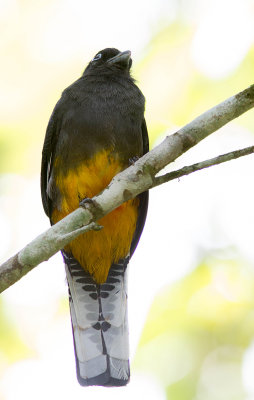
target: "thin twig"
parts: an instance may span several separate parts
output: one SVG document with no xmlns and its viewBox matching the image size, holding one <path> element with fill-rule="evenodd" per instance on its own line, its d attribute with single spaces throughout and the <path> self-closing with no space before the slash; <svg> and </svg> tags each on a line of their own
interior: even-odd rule
<svg viewBox="0 0 254 400">
<path fill-rule="evenodd" d="M 254 145 L 246 148 L 238 150 L 233 151 L 207 160 L 188 166 L 186 166 L 178 170 L 167 173 L 161 176 L 155 177 L 152 187 L 156 187 L 162 184 L 189 174 L 203 169 L 229 161 L 235 159 L 254 153 Z"/>
</svg>

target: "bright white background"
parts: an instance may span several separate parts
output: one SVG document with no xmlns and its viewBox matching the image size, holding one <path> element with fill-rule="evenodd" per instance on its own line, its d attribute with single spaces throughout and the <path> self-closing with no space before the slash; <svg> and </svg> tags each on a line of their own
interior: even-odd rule
<svg viewBox="0 0 254 400">
<path fill-rule="evenodd" d="M 111 46 L 122 50 L 131 49 L 134 63 L 142 59 L 154 32 L 174 19 L 179 11 L 186 20 L 196 20 L 196 33 L 189 51 L 193 62 L 204 75 L 217 79 L 233 71 L 242 60 L 253 41 L 253 1 L 211 1 L 183 1 L 179 9 L 177 1 L 161 0 L 120 2 L 115 0 L 99 1 L 26 1 L 27 9 L 21 1 L 2 0 L 0 6 L 0 24 L 2 28 L 0 43 L 2 73 L 0 77 L 0 109 L 2 121 L 7 125 L 17 114 L 17 121 L 33 119 L 34 115 L 40 114 L 37 100 L 46 93 L 45 87 L 50 81 L 50 73 L 58 70 L 62 80 L 51 83 L 59 92 L 71 82 L 66 70 L 72 59 L 74 67 L 69 72 L 75 80 L 91 57 L 100 49 Z M 151 192 L 149 213 L 145 231 L 131 263 L 129 286 L 129 306 L 131 359 L 134 354 L 151 303 L 156 293 L 164 286 L 182 277 L 195 266 L 198 260 L 207 250 L 227 248 L 230 253 L 236 249 L 248 261 L 254 264 L 254 210 L 253 206 L 254 196 L 252 181 L 253 157 L 249 156 L 231 163 L 198 173 L 155 189 Z M 126 399 L 144 396 L 148 399 L 166 399 L 165 394 L 159 383 L 153 376 L 141 375 L 133 371 L 131 382 L 127 388 L 108 389 L 96 388 L 81 388 L 76 381 L 71 329 L 66 303 L 62 300 L 67 291 L 62 260 L 60 254 L 45 262 L 3 294 L 3 298 L 11 317 L 15 321 L 22 339 L 32 350 L 30 358 L 9 365 L 3 372 L 0 368 L 0 400 L 57 398 L 68 399 L 99 398 L 110 399 L 119 398 Z M 49 226 L 40 202 L 39 181 L 39 151 L 35 150 L 34 167 L 37 173 L 33 176 L 10 174 L 0 176 L 0 183 L 3 193 L 0 197 L 0 254 L 2 261 L 13 254 Z M 253 134 L 239 129 L 236 122 L 217 133 L 174 163 L 174 169 L 231 150 L 253 144 Z M 246 355 L 243 372 L 248 398 L 254 400 L 254 387 L 251 374 L 254 357 L 252 347 Z M 44 109 L 40 129 L 45 130 L 46 123 L 56 99 L 52 97 L 52 103 Z M 18 36 L 21 44 L 21 54 L 5 44 L 17 41 Z M 25 68 L 22 58 L 25 54 L 30 60 L 30 68 Z M 41 68 L 44 64 L 45 73 Z"/>
</svg>

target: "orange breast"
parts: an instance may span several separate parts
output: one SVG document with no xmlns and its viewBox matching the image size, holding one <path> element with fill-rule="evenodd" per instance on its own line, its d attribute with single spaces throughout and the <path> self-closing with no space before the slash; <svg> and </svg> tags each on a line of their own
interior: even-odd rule
<svg viewBox="0 0 254 400">
<path fill-rule="evenodd" d="M 136 226 L 139 200 L 133 199 L 125 203 L 98 221 L 104 228 L 99 231 L 92 231 L 81 235 L 64 248 L 65 250 L 72 253 L 79 262 L 94 278 L 97 283 L 102 283 L 106 281 L 109 269 L 113 262 L 116 262 L 128 254 Z M 51 217 L 54 224 L 79 207 L 79 202 L 84 198 L 91 198 L 103 190 L 110 182 L 115 175 L 122 169 L 116 157 L 109 156 L 109 152 L 104 151 L 97 154 L 92 160 L 85 164 L 81 164 L 76 168 L 69 171 L 66 176 L 58 172 L 55 179 L 55 183 L 61 195 L 61 206 L 58 208 L 54 208 Z M 55 161 L 56 170 L 57 172 L 58 160 Z"/>
</svg>

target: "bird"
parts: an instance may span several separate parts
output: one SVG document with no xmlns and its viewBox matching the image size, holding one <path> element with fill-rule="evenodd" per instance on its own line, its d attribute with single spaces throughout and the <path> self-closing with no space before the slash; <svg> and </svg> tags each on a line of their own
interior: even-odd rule
<svg viewBox="0 0 254 400">
<path fill-rule="evenodd" d="M 87 65 L 81 77 L 64 90 L 49 119 L 43 146 L 41 166 L 41 194 L 44 210 L 50 221 L 51 225 L 55 224 L 87 201 L 103 191 L 117 174 L 128 167 L 149 151 L 149 139 L 144 115 L 145 105 L 145 98 L 131 74 L 132 59 L 130 50 L 122 52 L 114 48 L 105 48 L 97 53 Z M 137 246 L 146 220 L 148 204 L 148 191 L 126 202 L 98 221 L 103 228 L 98 231 L 93 230 L 80 235 L 61 250 L 65 266 L 69 293 L 69 300 L 75 355 L 77 379 L 81 386 L 125 386 L 130 380 L 127 296 L 127 283 L 128 263 Z"/>
</svg>

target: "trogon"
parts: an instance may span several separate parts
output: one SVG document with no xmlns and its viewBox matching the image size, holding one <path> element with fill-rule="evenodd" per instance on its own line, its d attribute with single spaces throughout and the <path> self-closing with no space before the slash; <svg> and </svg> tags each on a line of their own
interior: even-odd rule
<svg viewBox="0 0 254 400">
<path fill-rule="evenodd" d="M 41 177 L 41 192 L 44 209 L 53 225 L 80 206 L 82 199 L 90 199 L 105 189 L 115 175 L 126 168 L 149 150 L 148 134 L 144 114 L 145 98 L 130 74 L 132 62 L 130 51 L 121 52 L 114 48 L 106 48 L 95 55 L 80 78 L 64 90 L 54 109 L 48 124 L 42 154 Z M 70 243 L 62 250 L 66 271 L 69 290 L 69 298 L 78 380 L 81 385 L 122 386 L 127 384 L 130 376 L 129 361 L 127 298 L 127 269 L 128 263 L 138 243 L 146 218 L 148 202 L 148 192 L 144 192 L 134 199 L 128 201 L 98 221 L 104 228 L 99 231 L 90 231 L 81 235 Z"/>
</svg>

